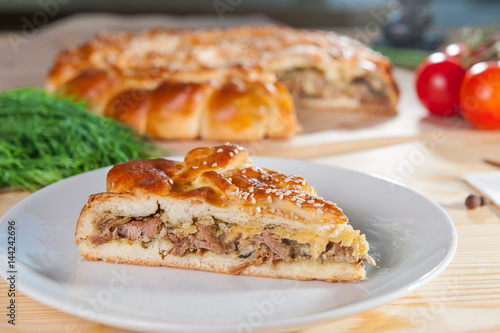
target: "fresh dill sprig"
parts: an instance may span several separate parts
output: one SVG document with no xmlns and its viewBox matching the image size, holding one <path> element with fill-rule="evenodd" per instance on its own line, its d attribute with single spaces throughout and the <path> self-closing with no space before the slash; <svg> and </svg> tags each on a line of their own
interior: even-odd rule
<svg viewBox="0 0 500 333">
<path fill-rule="evenodd" d="M 128 160 L 149 158 L 162 155 L 166 152 L 146 141 L 131 129 L 110 119 L 88 112 L 83 103 L 72 101 L 68 98 L 49 93 L 39 88 L 19 88 L 0 92 L 0 188 L 7 187 L 34 190 L 69 176 L 101 167 Z"/>
</svg>

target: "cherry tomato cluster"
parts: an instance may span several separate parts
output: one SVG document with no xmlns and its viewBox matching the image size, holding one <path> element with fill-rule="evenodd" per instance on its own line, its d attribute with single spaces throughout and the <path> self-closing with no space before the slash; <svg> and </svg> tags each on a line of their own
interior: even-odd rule
<svg viewBox="0 0 500 333">
<path fill-rule="evenodd" d="M 470 124 L 480 129 L 500 129 L 500 62 L 495 54 L 486 56 L 485 50 L 490 50 L 490 47 L 481 49 L 472 49 L 464 43 L 449 44 L 442 52 L 433 53 L 420 64 L 416 70 L 416 90 L 421 103 L 433 114 L 445 117 L 461 114 Z M 497 47 L 499 42 L 491 45 Z"/>
</svg>

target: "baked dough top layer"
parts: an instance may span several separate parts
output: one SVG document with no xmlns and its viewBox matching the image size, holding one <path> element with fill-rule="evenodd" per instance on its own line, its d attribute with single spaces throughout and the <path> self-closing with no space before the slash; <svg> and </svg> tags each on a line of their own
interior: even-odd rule
<svg viewBox="0 0 500 333">
<path fill-rule="evenodd" d="M 198 148 L 191 151 L 186 155 L 183 162 L 161 159 L 141 160 L 119 163 L 110 170 L 107 177 L 107 192 L 131 194 L 138 197 L 171 196 L 178 199 L 195 199 L 206 202 L 214 206 L 237 210 L 242 209 L 251 216 L 262 215 L 273 215 L 292 224 L 299 224 L 303 227 L 322 226 L 328 229 L 337 224 L 347 224 L 348 219 L 337 205 L 316 195 L 316 191 L 300 176 L 289 175 L 254 166 L 248 156 L 248 152 L 241 146 L 226 144 L 210 148 Z"/>
<path fill-rule="evenodd" d="M 139 33 L 100 33 L 92 40 L 82 46 L 71 48 L 60 54 L 57 62 L 59 66 L 55 67 L 49 80 L 49 85 L 58 86 L 70 76 L 70 72 L 78 72 L 86 68 L 99 69 L 120 76 L 141 81 L 165 79 L 188 82 L 197 82 L 229 77 L 242 77 L 247 80 L 272 82 L 276 80 L 275 72 L 307 67 L 323 70 L 327 76 L 336 77 L 336 69 L 340 65 L 380 72 L 387 72 L 392 68 L 389 60 L 366 46 L 350 38 L 338 35 L 332 32 L 299 30 L 281 26 L 267 25 L 269 26 L 249 26 L 227 29 L 199 30 L 160 29 Z"/>
</svg>

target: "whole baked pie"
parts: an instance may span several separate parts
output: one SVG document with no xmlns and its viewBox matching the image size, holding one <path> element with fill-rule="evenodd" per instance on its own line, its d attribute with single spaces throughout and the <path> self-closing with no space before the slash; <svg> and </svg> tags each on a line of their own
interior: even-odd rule
<svg viewBox="0 0 500 333">
<path fill-rule="evenodd" d="M 99 34 L 85 44 L 67 49 L 59 54 L 47 78 L 47 89 L 84 99 L 90 106 L 91 111 L 113 118 L 153 137 L 165 139 L 189 139 L 198 138 L 220 140 L 254 140 L 264 138 L 289 138 L 299 131 L 296 109 L 304 112 L 302 118 L 307 120 L 311 111 L 339 112 L 389 117 L 395 115 L 398 91 L 391 73 L 392 67 L 388 59 L 355 40 L 330 32 L 301 30 L 280 26 L 269 25 L 207 30 L 189 30 L 161 29 L 137 33 L 120 32 Z"/>
</svg>

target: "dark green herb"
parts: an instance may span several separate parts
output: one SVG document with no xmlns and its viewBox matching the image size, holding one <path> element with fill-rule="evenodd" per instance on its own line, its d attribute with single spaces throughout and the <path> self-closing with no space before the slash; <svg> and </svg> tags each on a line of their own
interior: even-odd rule
<svg viewBox="0 0 500 333">
<path fill-rule="evenodd" d="M 110 119 L 88 112 L 83 103 L 77 103 L 65 98 L 48 93 L 38 88 L 20 88 L 0 92 L 0 186 L 33 190 L 78 173 L 128 160 L 150 158 L 164 153 L 157 147 L 149 143 L 130 129 Z"/>
</svg>

